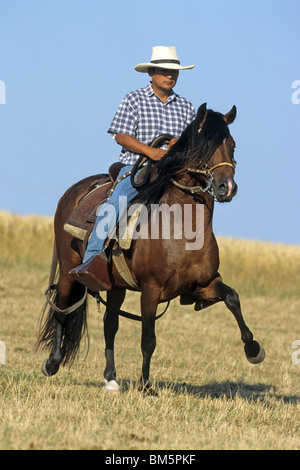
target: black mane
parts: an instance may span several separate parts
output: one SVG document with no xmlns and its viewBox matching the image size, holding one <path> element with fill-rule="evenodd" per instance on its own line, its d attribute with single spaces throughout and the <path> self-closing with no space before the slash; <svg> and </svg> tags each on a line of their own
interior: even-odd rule
<svg viewBox="0 0 300 470">
<path fill-rule="evenodd" d="M 189 126 L 185 129 L 177 143 L 173 145 L 167 153 L 156 165 L 158 172 L 158 177 L 152 182 L 146 185 L 139 193 L 134 202 L 138 202 L 148 206 L 157 203 L 171 184 L 171 178 L 185 173 L 188 167 L 196 169 L 200 169 L 207 163 L 221 143 L 229 136 L 229 130 L 222 114 L 211 110 L 207 110 L 206 118 L 200 133 L 198 132 L 199 126 L 199 116 L 196 117 Z"/>
</svg>

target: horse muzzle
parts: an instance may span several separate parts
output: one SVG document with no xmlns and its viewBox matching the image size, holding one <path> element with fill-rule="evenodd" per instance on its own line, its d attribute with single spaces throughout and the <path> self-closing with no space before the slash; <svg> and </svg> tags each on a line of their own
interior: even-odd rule
<svg viewBox="0 0 300 470">
<path fill-rule="evenodd" d="M 232 199 L 237 193 L 238 188 L 234 180 L 230 178 L 231 179 L 222 179 L 218 184 L 214 182 L 213 183 L 213 187 L 216 199 L 220 202 L 230 202 Z"/>
</svg>

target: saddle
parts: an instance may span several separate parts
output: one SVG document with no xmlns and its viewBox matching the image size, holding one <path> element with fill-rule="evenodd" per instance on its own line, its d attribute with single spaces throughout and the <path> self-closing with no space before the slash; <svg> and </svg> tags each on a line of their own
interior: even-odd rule
<svg viewBox="0 0 300 470">
<path fill-rule="evenodd" d="M 100 184 L 97 184 L 89 193 L 85 195 L 76 208 L 69 217 L 64 225 L 64 230 L 69 233 L 74 237 L 84 242 L 84 247 L 86 247 L 88 241 L 95 222 L 97 217 L 97 213 L 100 206 L 105 202 L 112 193 L 117 182 L 117 178 L 120 171 L 124 165 L 120 162 L 115 162 L 109 169 L 109 173 Z M 136 179 L 136 185 L 142 186 L 148 169 L 144 166 L 139 172 Z M 152 166 L 149 176 L 149 181 L 151 181 L 157 177 L 157 169 Z M 130 242 L 128 240 L 123 244 L 124 248 L 130 248 Z M 133 231 L 132 227 L 130 230 L 127 230 L 127 234 Z M 133 220 L 137 218 L 132 216 Z M 133 225 L 131 221 L 130 228 Z"/>
<path fill-rule="evenodd" d="M 85 247 L 90 235 L 97 217 L 97 209 L 106 201 L 116 182 L 117 177 L 121 169 L 124 165 L 120 162 L 115 162 L 109 169 L 109 174 L 104 176 L 103 181 L 95 186 L 90 192 L 86 194 L 64 224 L 64 230 L 69 233 L 74 237 L 84 242 Z"/>
<path fill-rule="evenodd" d="M 103 178 L 103 181 L 99 182 L 90 192 L 86 194 L 75 209 L 71 214 L 64 225 L 64 230 L 74 237 L 82 241 L 81 254 L 83 256 L 87 245 L 96 220 L 99 207 L 105 202 L 112 192 L 118 180 L 117 179 L 119 172 L 124 165 L 120 162 L 115 162 L 109 169 L 109 174 Z M 127 229 L 127 238 L 122 246 L 118 240 L 115 241 L 111 252 L 111 258 L 120 275 L 131 288 L 138 289 L 138 284 L 128 268 L 122 249 L 129 249 L 131 244 L 131 239 Z M 103 286 L 103 290 L 108 290 L 112 287 L 108 276 L 104 276 L 103 282 L 98 281 L 98 286 Z M 106 246 L 109 244 L 110 240 L 106 240 Z"/>
</svg>

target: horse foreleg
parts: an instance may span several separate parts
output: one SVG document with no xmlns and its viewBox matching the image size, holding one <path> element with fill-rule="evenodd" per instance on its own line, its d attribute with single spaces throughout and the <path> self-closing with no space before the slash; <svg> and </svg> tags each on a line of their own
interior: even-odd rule
<svg viewBox="0 0 300 470">
<path fill-rule="evenodd" d="M 244 343 L 244 348 L 246 356 L 249 362 L 256 364 L 260 363 L 264 360 L 265 356 L 265 352 L 258 342 L 253 340 L 253 335 L 245 323 L 244 319 L 242 315 L 240 304 L 239 297 L 235 290 L 228 286 L 222 283 L 221 289 L 223 292 L 223 299 L 227 307 L 233 314 L 237 322 L 241 332 L 241 338 Z"/>
<path fill-rule="evenodd" d="M 142 369 L 142 373 L 140 381 L 140 388 L 145 394 L 156 396 L 157 394 L 151 385 L 149 381 L 150 369 L 150 364 L 152 356 L 156 346 L 155 325 L 155 319 L 157 307 L 158 303 L 156 298 L 154 299 L 153 293 L 150 295 L 142 291 L 141 300 L 142 326 L 142 330 L 141 347 L 143 358 Z"/>
<path fill-rule="evenodd" d="M 265 357 L 265 352 L 258 342 L 253 340 L 253 335 L 252 333 L 246 324 L 243 317 L 240 304 L 239 297 L 234 289 L 226 285 L 221 281 L 221 277 L 217 277 L 206 289 L 200 289 L 201 297 L 202 299 L 207 300 L 213 303 L 222 300 L 235 317 L 241 333 L 241 338 L 244 344 L 245 355 L 250 363 L 257 364 L 263 361 Z"/>
<path fill-rule="evenodd" d="M 126 290 L 115 290 L 107 292 L 107 306 L 103 320 L 104 324 L 104 333 L 106 349 L 105 348 L 106 367 L 104 372 L 105 388 L 108 391 L 113 392 L 117 392 L 121 389 L 116 381 L 116 372 L 114 358 L 114 344 L 115 336 L 118 330 L 119 324 L 119 319 L 118 312 L 124 300 L 127 291 Z"/>
</svg>

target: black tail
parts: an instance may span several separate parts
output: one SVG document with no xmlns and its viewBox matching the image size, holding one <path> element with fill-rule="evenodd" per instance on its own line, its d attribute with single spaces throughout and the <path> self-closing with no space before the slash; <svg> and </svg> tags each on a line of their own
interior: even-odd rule
<svg viewBox="0 0 300 470">
<path fill-rule="evenodd" d="M 46 305 L 43 310 L 41 317 L 38 337 L 37 342 L 37 349 L 46 350 L 52 350 L 54 340 L 56 336 L 56 326 L 58 321 L 62 324 L 63 328 L 61 343 L 62 357 L 63 357 L 62 364 L 72 363 L 77 355 L 81 342 L 82 338 L 87 332 L 87 300 L 85 300 L 81 306 L 68 315 L 62 317 L 62 314 L 58 314 L 54 309 Z"/>
</svg>

